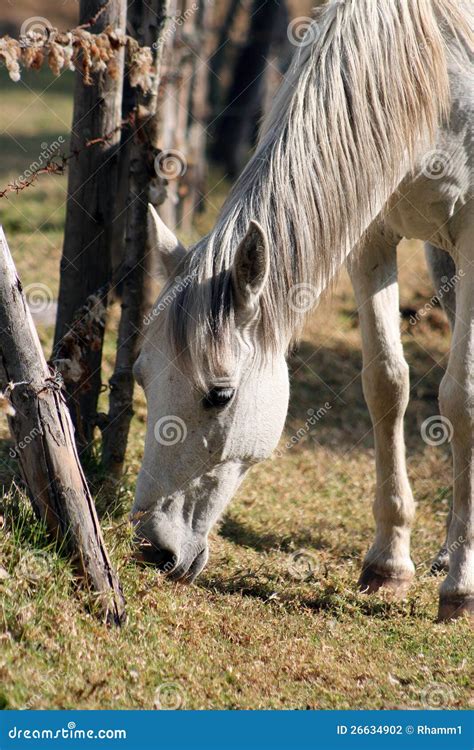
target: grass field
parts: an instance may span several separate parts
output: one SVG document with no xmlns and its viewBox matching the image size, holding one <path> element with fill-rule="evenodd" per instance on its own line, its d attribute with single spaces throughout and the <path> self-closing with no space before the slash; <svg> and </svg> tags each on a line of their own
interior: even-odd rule
<svg viewBox="0 0 474 750">
<path fill-rule="evenodd" d="M 292 396 L 281 456 L 254 469 L 213 536 L 208 567 L 192 588 L 170 583 L 151 569 L 142 570 L 133 562 L 127 517 L 143 448 L 145 405 L 138 391 L 125 479 L 117 492 L 116 512 L 102 517 L 106 538 L 123 583 L 128 609 L 128 625 L 121 631 L 109 631 L 86 612 L 86 593 L 75 591 L 70 567 L 48 543 L 21 492 L 6 426 L 2 424 L 0 527 L 0 705 L 6 708 L 386 708 L 425 707 L 466 708 L 469 704 L 468 623 L 435 624 L 438 580 L 428 576 L 430 561 L 443 539 L 445 518 L 451 494 L 449 447 L 428 447 L 420 437 L 420 424 L 437 412 L 437 389 L 445 365 L 450 336 L 442 313 L 436 308 L 414 327 L 402 322 L 406 354 L 411 370 L 412 398 L 406 421 L 409 471 L 418 505 L 412 545 L 418 575 L 406 601 L 398 604 L 382 596 L 364 597 L 356 589 L 359 565 L 373 534 L 374 453 L 369 417 L 362 397 L 360 337 L 351 286 L 343 274 L 332 298 L 315 312 L 291 361 Z M 30 76 L 16 86 L 1 76 L 2 114 L 0 187 L 24 172 L 46 144 L 67 136 L 71 115 L 71 76 L 53 83 L 44 76 Z M 34 187 L 0 201 L 0 213 L 23 284 L 46 284 L 56 297 L 65 207 L 66 178 L 45 176 Z M 432 294 L 420 246 L 405 244 L 400 250 L 402 308 L 420 309 Z M 289 450 L 283 447 L 306 421 L 309 408 L 316 411 L 328 401 L 331 407 L 313 428 Z M 222 184 L 210 194 L 207 213 L 199 218 L 198 232 L 210 225 L 227 188 Z M 115 309 L 107 342 L 107 375 L 112 367 Z M 48 355 L 53 331 L 44 325 L 39 332 Z M 96 486 L 98 506 L 103 507 L 101 488 Z"/>
</svg>

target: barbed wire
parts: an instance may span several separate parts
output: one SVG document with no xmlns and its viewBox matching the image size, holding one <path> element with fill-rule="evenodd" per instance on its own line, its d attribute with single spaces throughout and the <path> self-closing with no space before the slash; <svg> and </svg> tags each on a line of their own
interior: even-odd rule
<svg viewBox="0 0 474 750">
<path fill-rule="evenodd" d="M 106 0 L 105 4 L 98 10 L 96 14 L 85 23 L 77 28 L 85 29 L 90 28 L 97 23 L 97 22 L 103 14 L 111 5 L 111 0 Z"/>
<path fill-rule="evenodd" d="M 134 127 L 136 120 L 135 112 L 132 112 L 128 118 L 123 120 L 119 125 L 105 135 L 93 138 L 86 141 L 83 147 L 75 149 L 67 154 L 56 154 L 52 156 L 42 165 L 32 169 L 28 170 L 30 174 L 27 178 L 18 180 L 8 183 L 4 189 L 0 191 L 0 199 L 13 192 L 17 194 L 35 183 L 41 174 L 46 174 L 63 175 L 69 162 L 74 158 L 76 158 L 82 153 L 93 146 L 106 144 L 120 131 L 126 127 Z"/>
</svg>

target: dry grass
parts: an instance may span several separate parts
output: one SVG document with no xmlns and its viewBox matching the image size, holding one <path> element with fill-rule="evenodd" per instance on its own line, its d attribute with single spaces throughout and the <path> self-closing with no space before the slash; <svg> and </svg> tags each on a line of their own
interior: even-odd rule
<svg viewBox="0 0 474 750">
<path fill-rule="evenodd" d="M 325 302 L 309 323 L 300 349 L 291 359 L 293 387 L 285 443 L 306 420 L 307 410 L 331 402 L 331 408 L 311 432 L 280 458 L 256 467 L 213 536 L 210 563 L 197 584 L 189 588 L 164 581 L 155 571 L 139 569 L 132 560 L 127 517 L 143 447 L 145 405 L 138 392 L 128 458 L 128 473 L 117 495 L 116 513 L 103 519 L 107 541 L 120 572 L 128 604 L 129 624 L 120 632 L 106 630 L 86 612 L 87 594 L 75 591 L 69 565 L 48 543 L 41 527 L 34 520 L 22 493 L 11 484 L 17 468 L 8 454 L 11 443 L 3 441 L 0 457 L 4 490 L 0 511 L 3 529 L 0 539 L 0 702 L 8 708 L 148 708 L 179 705 L 194 708 L 385 708 L 435 706 L 464 709 L 469 703 L 469 676 L 466 668 L 468 625 L 461 621 L 448 625 L 434 624 L 438 582 L 427 575 L 430 560 L 442 540 L 450 492 L 450 461 L 446 448 L 427 448 L 418 433 L 422 420 L 437 412 L 436 391 L 446 360 L 449 334 L 441 314 L 436 310 L 411 331 L 404 323 L 407 358 L 411 367 L 412 398 L 407 419 L 408 461 L 418 507 L 413 539 L 413 555 L 418 568 L 417 580 L 404 604 L 358 594 L 355 586 L 361 558 L 374 532 L 370 509 L 374 488 L 373 446 L 369 418 L 361 395 L 359 333 L 351 288 L 344 274 L 332 299 Z M 57 287 L 65 179 L 45 176 L 39 185 L 0 206 L 18 269 L 26 283 L 48 283 L 55 294 Z M 20 116 L 7 129 L 22 146 L 0 166 L 2 183 L 27 166 L 40 142 L 64 128 L 32 107 L 26 124 Z M 420 307 L 432 293 L 419 246 L 405 244 L 400 253 L 403 306 Z M 68 123 L 71 99 L 62 80 L 41 97 L 41 102 Z M 25 90 L 3 82 L 2 108 L 15 116 L 25 104 Z M 223 197 L 222 186 L 211 194 L 208 214 L 199 218 L 198 232 L 205 231 Z M 303 549 L 313 573 L 308 580 L 299 580 L 293 554 Z M 113 352 L 112 331 L 107 344 L 109 371 Z M 40 331 L 47 350 L 50 344 L 51 330 Z M 98 506 L 104 505 L 98 488 Z"/>
</svg>

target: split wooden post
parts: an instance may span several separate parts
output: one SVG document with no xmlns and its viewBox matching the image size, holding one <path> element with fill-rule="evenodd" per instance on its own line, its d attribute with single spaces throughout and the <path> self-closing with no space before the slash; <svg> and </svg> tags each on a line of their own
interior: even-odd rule
<svg viewBox="0 0 474 750">
<path fill-rule="evenodd" d="M 125 605 L 118 578 L 108 557 L 93 500 L 79 462 L 72 423 L 59 382 L 47 364 L 3 231 L 0 226 L 0 355 L 11 403 L 16 413 L 8 419 L 15 440 L 21 468 L 35 512 L 45 521 L 48 529 L 54 537 L 64 542 L 79 572 L 97 598 L 97 605 L 108 623 L 120 625 L 125 619 Z"/>
<path fill-rule="evenodd" d="M 83 346 L 78 363 L 85 376 L 78 382 L 71 378 L 67 369 L 63 373 L 73 420 L 76 426 L 76 441 L 81 453 L 90 453 L 97 420 L 97 405 L 102 386 L 101 375 L 102 352 L 108 297 L 111 281 L 111 248 L 114 237 L 113 225 L 115 217 L 113 200 L 117 190 L 120 158 L 122 87 L 125 49 L 121 49 L 116 56 L 113 74 L 107 70 L 97 75 L 93 85 L 86 85 L 82 69 L 76 69 L 73 121 L 71 135 L 71 152 L 78 155 L 69 163 L 68 184 L 68 196 L 54 347 L 54 360 L 69 359 L 71 339 L 68 335 L 74 326 L 79 311 L 87 304 L 90 297 L 97 298 L 96 310 L 101 310 L 100 320 L 94 323 L 93 346 Z M 79 0 L 79 22 L 87 25 L 88 31 L 99 35 L 109 27 L 121 34 L 126 32 L 127 0 Z M 86 143 L 92 138 L 100 141 L 92 148 L 85 148 Z M 93 18 L 97 19 L 93 26 L 88 25 Z"/>
<path fill-rule="evenodd" d="M 110 380 L 109 413 L 101 416 L 99 422 L 103 435 L 102 461 L 107 473 L 114 478 L 122 476 L 130 424 L 133 414 L 133 400 L 134 380 L 132 370 L 139 345 L 143 320 L 147 303 L 147 279 L 150 275 L 151 250 L 148 245 L 147 221 L 148 203 L 151 198 L 150 191 L 159 187 L 164 197 L 163 178 L 157 178 L 155 160 L 159 153 L 157 146 L 158 104 L 162 34 L 170 7 L 170 0 L 151 0 L 147 3 L 135 3 L 129 7 L 128 22 L 140 44 L 152 47 L 156 72 L 151 90 L 147 94 L 134 89 L 126 82 L 124 89 L 124 99 L 130 112 L 135 112 L 135 122 L 131 133 L 124 132 L 128 145 L 125 158 L 128 165 L 127 184 L 128 191 L 126 211 L 125 244 L 120 276 L 121 298 L 121 312 L 114 372 Z"/>
</svg>

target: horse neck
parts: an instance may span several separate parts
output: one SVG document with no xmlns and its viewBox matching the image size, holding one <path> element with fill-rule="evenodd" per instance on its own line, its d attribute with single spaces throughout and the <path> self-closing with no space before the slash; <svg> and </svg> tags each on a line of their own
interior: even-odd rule
<svg viewBox="0 0 474 750">
<path fill-rule="evenodd" d="M 300 284 L 309 285 L 315 301 L 331 282 L 341 265 L 384 207 L 406 173 L 413 166 L 419 147 L 434 133 L 442 114 L 448 110 L 449 94 L 445 44 L 436 15 L 440 9 L 450 14 L 451 0 L 434 0 L 431 5 L 419 0 L 403 6 L 403 14 L 394 0 L 378 0 L 376 14 L 369 0 L 328 4 L 314 35 L 315 41 L 298 53 L 263 127 L 258 149 L 234 187 L 211 236 L 209 270 L 216 274 L 231 267 L 234 253 L 252 218 L 258 220 L 267 235 L 272 260 L 269 281 L 262 299 L 263 326 L 271 339 L 273 327 L 283 335 L 301 328 L 303 316 L 288 303 L 288 295 Z"/>
</svg>

